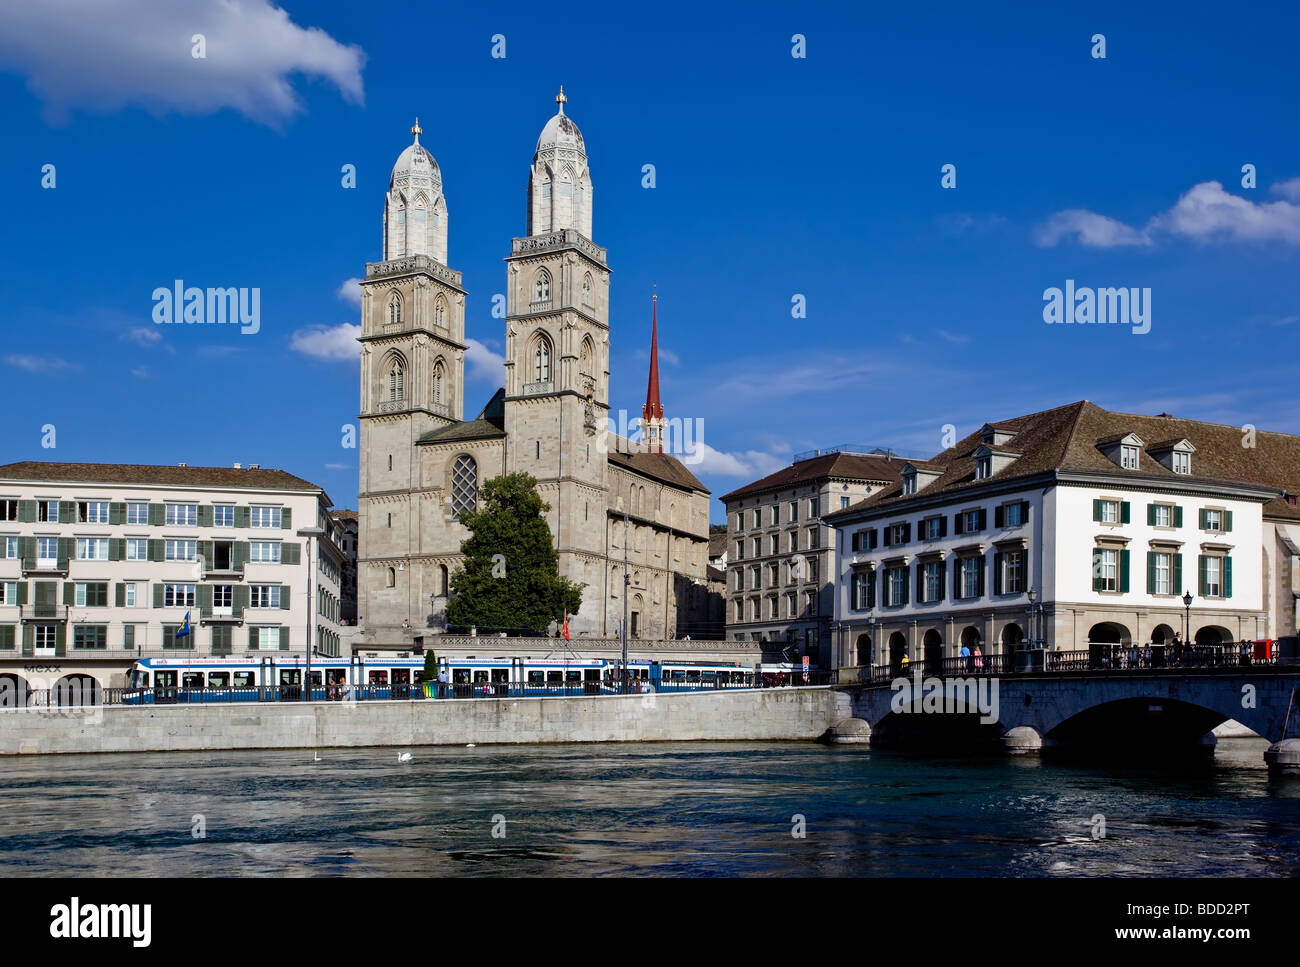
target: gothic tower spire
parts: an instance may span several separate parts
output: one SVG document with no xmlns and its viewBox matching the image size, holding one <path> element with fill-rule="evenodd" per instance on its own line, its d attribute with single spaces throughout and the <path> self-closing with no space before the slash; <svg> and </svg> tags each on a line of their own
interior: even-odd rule
<svg viewBox="0 0 1300 967">
<path fill-rule="evenodd" d="M 649 374 L 646 401 L 643 407 L 643 440 L 649 452 L 663 453 L 663 443 L 664 413 L 660 398 L 657 341 L 657 292 L 652 299 L 652 336 L 650 354 Z"/>
</svg>

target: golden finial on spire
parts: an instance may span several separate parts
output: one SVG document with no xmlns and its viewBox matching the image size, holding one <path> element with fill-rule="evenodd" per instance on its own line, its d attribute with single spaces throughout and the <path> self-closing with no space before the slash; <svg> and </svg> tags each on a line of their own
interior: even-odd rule
<svg viewBox="0 0 1300 967">
<path fill-rule="evenodd" d="M 567 102 L 567 98 L 564 93 L 562 84 L 561 84 L 559 92 L 555 99 L 556 102 L 559 107 L 559 113 L 563 114 L 564 109 L 563 105 Z"/>
<path fill-rule="evenodd" d="M 410 130 L 415 139 L 415 143 L 418 143 L 419 136 L 422 132 L 422 128 L 420 126 L 418 116 L 417 117 L 414 124 Z"/>
</svg>

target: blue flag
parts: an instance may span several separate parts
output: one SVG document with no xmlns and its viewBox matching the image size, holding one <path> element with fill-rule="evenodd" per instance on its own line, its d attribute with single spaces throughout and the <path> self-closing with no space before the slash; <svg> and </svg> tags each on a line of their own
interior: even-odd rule
<svg viewBox="0 0 1300 967">
<path fill-rule="evenodd" d="M 187 611 L 182 623 L 174 636 L 177 638 L 191 635 L 191 621 L 190 612 Z"/>
</svg>

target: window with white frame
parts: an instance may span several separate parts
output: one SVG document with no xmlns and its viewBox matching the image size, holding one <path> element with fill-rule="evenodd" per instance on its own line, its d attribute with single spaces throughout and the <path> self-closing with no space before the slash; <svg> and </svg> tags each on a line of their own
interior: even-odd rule
<svg viewBox="0 0 1300 967">
<path fill-rule="evenodd" d="M 278 627 L 259 626 L 250 629 L 250 647 L 256 650 L 280 650 L 281 642 L 282 628 Z"/>
<path fill-rule="evenodd" d="M 1210 597 L 1223 597 L 1222 568 L 1222 557 L 1207 555 L 1204 562 L 1205 580 L 1205 596 Z"/>
<path fill-rule="evenodd" d="M 167 503 L 165 514 L 165 521 L 166 525 L 190 526 L 197 526 L 197 504 L 185 503 Z"/>
<path fill-rule="evenodd" d="M 902 495 L 908 495 L 916 494 L 917 489 L 917 477 L 915 472 L 903 474 L 902 481 Z"/>
<path fill-rule="evenodd" d="M 192 584 L 165 584 L 163 601 L 164 607 L 193 607 L 196 599 L 196 586 Z"/>
<path fill-rule="evenodd" d="M 107 538 L 76 538 L 76 559 L 81 560 L 109 560 L 109 542 Z"/>
<path fill-rule="evenodd" d="M 798 521 L 798 501 L 790 501 L 788 504 L 788 517 L 787 522 L 792 523 Z"/>
<path fill-rule="evenodd" d="M 1121 466 L 1125 469 L 1137 469 L 1139 464 L 1138 446 L 1134 445 L 1126 445 L 1121 446 Z"/>
<path fill-rule="evenodd" d="M 17 521 L 18 517 L 18 501 L 15 499 L 0 499 L 0 521 Z"/>
<path fill-rule="evenodd" d="M 839 507 L 841 510 L 846 509 L 850 506 L 850 498 L 847 496 L 841 496 L 839 499 Z"/>
<path fill-rule="evenodd" d="M 53 523 L 58 522 L 59 512 L 59 500 L 41 500 L 37 502 L 37 521 L 42 522 Z"/>
<path fill-rule="evenodd" d="M 969 533 L 978 532 L 980 529 L 980 509 L 965 511 L 963 517 L 963 533 Z"/>
<path fill-rule="evenodd" d="M 281 546 L 279 542 L 249 542 L 249 563 L 281 563 Z"/>
<path fill-rule="evenodd" d="M 0 605 L 10 606 L 18 604 L 18 582 L 0 582 Z"/>
<path fill-rule="evenodd" d="M 979 596 L 979 583 L 981 564 L 981 557 L 967 557 L 960 560 L 960 570 L 961 598 L 972 598 Z"/>
<path fill-rule="evenodd" d="M 109 523 L 109 501 L 83 501 L 78 503 L 78 521 L 84 523 L 96 523 L 105 524 Z"/>
<path fill-rule="evenodd" d="M 939 562 L 928 562 L 923 565 L 923 603 L 932 603 L 940 600 L 942 594 L 943 572 L 943 564 Z"/>
<path fill-rule="evenodd" d="M 148 504 L 145 502 L 128 502 L 126 520 L 127 524 L 132 525 L 143 525 L 148 524 Z"/>
<path fill-rule="evenodd" d="M 169 561 L 195 561 L 197 556 L 197 541 L 184 539 L 166 539 L 164 543 L 164 560 Z"/>
<path fill-rule="evenodd" d="M 234 505 L 230 504 L 218 504 L 213 506 L 213 512 L 214 518 L 213 523 L 215 527 L 224 527 L 228 528 L 234 526 Z"/>
<path fill-rule="evenodd" d="M 928 519 L 923 522 L 924 532 L 925 538 L 929 540 L 937 539 L 941 537 L 942 518 L 937 517 Z"/>
<path fill-rule="evenodd" d="M 1024 504 L 1020 502 L 1016 502 L 1005 506 L 1004 511 L 1004 521 L 1006 527 L 1018 526 L 1024 523 L 1023 513 L 1024 511 Z"/>
<path fill-rule="evenodd" d="M 1172 468 L 1175 473 L 1182 474 L 1190 474 L 1190 453 L 1179 451 L 1174 451 L 1172 455 Z"/>
<path fill-rule="evenodd" d="M 250 528 L 270 528 L 279 529 L 281 525 L 281 508 L 277 506 L 263 506 L 255 505 L 250 508 Z"/>
<path fill-rule="evenodd" d="M 775 526 L 779 525 L 779 504 L 774 503 L 770 508 L 769 516 L 771 525 Z"/>
<path fill-rule="evenodd" d="M 144 561 L 148 559 L 147 539 L 141 538 L 126 538 L 126 560 L 131 561 Z"/>
<path fill-rule="evenodd" d="M 1153 512 L 1153 522 L 1154 526 L 1165 527 L 1171 526 L 1172 522 L 1172 506 L 1161 504 L 1155 504 Z"/>
<path fill-rule="evenodd" d="M 1119 501 L 1115 500 L 1099 500 L 1100 512 L 1100 520 L 1104 523 L 1118 523 L 1120 514 Z"/>
<path fill-rule="evenodd" d="M 981 480 L 989 478 L 992 473 L 992 460 L 991 455 L 984 455 L 976 459 L 976 479 Z"/>
<path fill-rule="evenodd" d="M 890 605 L 897 605 L 905 603 L 904 598 L 904 593 L 906 581 L 906 567 L 891 567 L 886 570 L 886 585 L 888 598 L 885 604 Z"/>
<path fill-rule="evenodd" d="M 19 541 L 18 537 L 6 536 L 3 541 L 4 555 L 5 559 L 17 559 L 19 556 L 18 550 L 19 546 Z"/>
<path fill-rule="evenodd" d="M 1153 579 L 1153 593 L 1161 595 L 1172 594 L 1171 575 L 1171 568 L 1172 554 L 1165 552 L 1153 552 L 1152 557 Z"/>
<path fill-rule="evenodd" d="M 128 582 L 124 584 L 124 607 L 136 607 L 137 599 L 137 585 L 133 582 Z"/>
<path fill-rule="evenodd" d="M 77 607 L 104 607 L 108 605 L 107 594 L 107 582 L 77 582 L 74 586 L 74 602 Z"/>
<path fill-rule="evenodd" d="M 1208 531 L 1222 531 L 1222 512 L 1219 510 L 1208 509 L 1204 511 L 1205 526 L 1204 529 Z"/>
<path fill-rule="evenodd" d="M 1097 566 L 1099 570 L 1099 589 L 1105 591 L 1119 591 L 1119 552 L 1114 549 L 1102 549 L 1097 552 Z"/>
<path fill-rule="evenodd" d="M 257 608 L 279 608 L 281 601 L 281 589 L 279 585 L 250 585 L 250 607 Z"/>
<path fill-rule="evenodd" d="M 37 556 L 39 561 L 43 563 L 49 562 L 53 562 L 57 559 L 58 545 L 58 539 L 54 537 L 37 537 Z"/>
<path fill-rule="evenodd" d="M 1001 576 L 1000 581 L 1003 594 L 1020 594 L 1025 590 L 1024 571 L 1024 552 L 1020 550 L 1013 550 L 1002 553 L 1001 558 Z"/>
</svg>

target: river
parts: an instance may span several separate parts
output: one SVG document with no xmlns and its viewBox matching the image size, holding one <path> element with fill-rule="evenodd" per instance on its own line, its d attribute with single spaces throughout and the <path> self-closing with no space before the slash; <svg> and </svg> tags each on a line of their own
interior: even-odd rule
<svg viewBox="0 0 1300 967">
<path fill-rule="evenodd" d="M 1222 739 L 1212 763 L 1154 767 L 1075 765 L 1031 758 L 932 758 L 866 748 L 787 743 L 700 743 L 414 749 L 405 764 L 389 749 L 19 757 L 0 760 L 0 873 L 7 876 L 213 875 L 366 876 L 620 875 L 759 876 L 1293 876 L 1300 871 L 1300 782 L 1267 779 L 1263 739 Z"/>
</svg>

